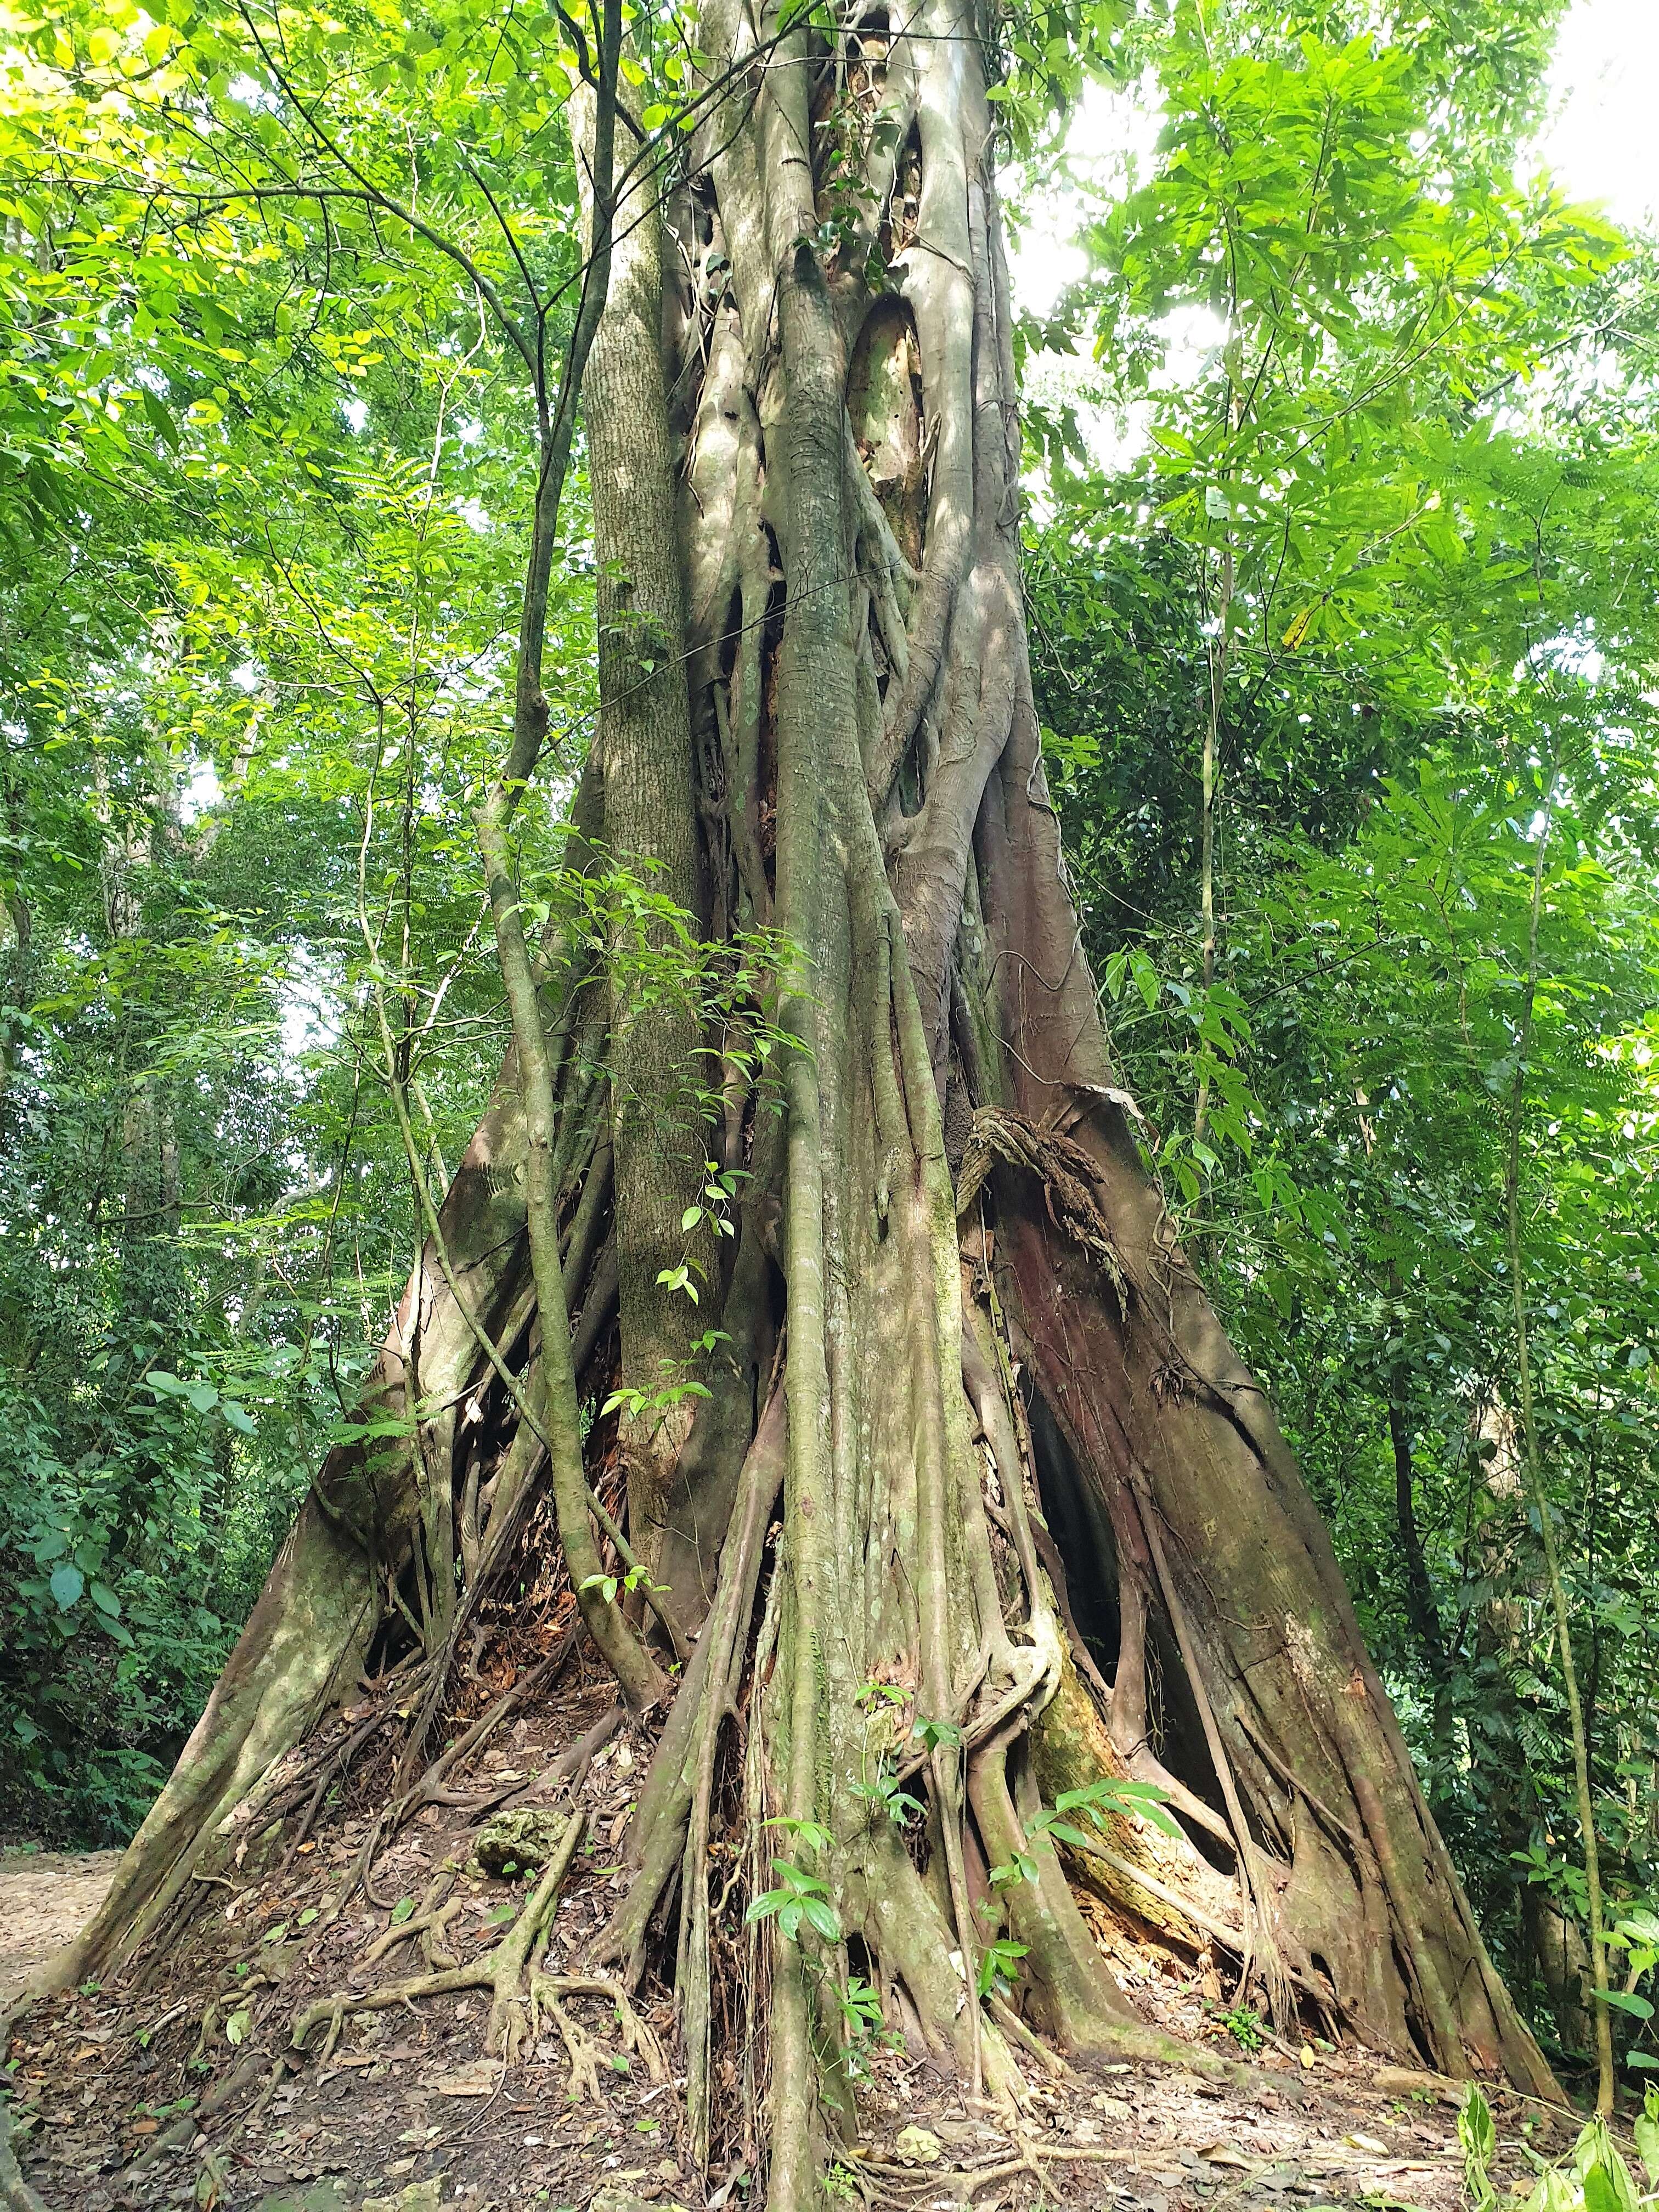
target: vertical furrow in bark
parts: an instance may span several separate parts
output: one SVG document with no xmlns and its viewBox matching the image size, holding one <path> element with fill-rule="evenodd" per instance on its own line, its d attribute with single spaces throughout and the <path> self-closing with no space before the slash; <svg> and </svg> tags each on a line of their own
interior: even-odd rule
<svg viewBox="0 0 1659 2212">
<path fill-rule="evenodd" d="M 1027 657 L 1018 586 L 1018 448 L 1010 435 L 1012 392 L 1006 301 L 994 199 L 987 175 L 993 136 L 981 70 L 971 67 L 951 90 L 957 106 L 955 158 L 946 165 L 952 185 L 950 252 L 961 255 L 963 272 L 951 268 L 945 303 L 963 318 L 960 328 L 938 327 L 939 280 L 931 264 L 919 298 L 913 281 L 906 289 L 915 303 L 929 418 L 958 415 L 973 426 L 963 545 L 951 555 L 959 579 L 943 651 L 937 744 L 927 750 L 923 799 L 914 818 L 893 826 L 893 878 L 937 1077 L 942 1088 L 949 1028 L 951 963 L 961 923 L 974 830 L 987 782 L 1009 740 Z M 951 69 L 963 69 L 961 37 L 950 43 Z M 945 202 L 923 194 L 939 222 Z"/>
<path fill-rule="evenodd" d="M 773 905 L 762 846 L 760 757 L 764 665 L 764 619 L 775 575 L 763 520 L 763 492 L 759 425 L 745 380 L 746 356 L 736 308 L 723 297 L 728 288 L 723 280 L 709 337 L 708 364 L 691 432 L 681 521 L 688 585 L 688 641 L 697 741 L 719 761 L 726 823 L 738 888 L 734 918 L 745 926 L 770 923 Z"/>
<path fill-rule="evenodd" d="M 871 785 L 872 798 L 881 805 L 927 707 L 944 659 L 953 606 L 970 555 L 974 520 L 975 425 L 971 401 L 975 282 L 968 212 L 969 154 L 966 137 L 983 78 L 969 13 L 955 0 L 928 0 L 917 27 L 915 113 L 921 167 L 916 231 L 894 263 L 915 317 L 921 353 L 931 481 L 921 579 L 911 618 L 907 671 L 887 699 L 885 740 Z"/>
<path fill-rule="evenodd" d="M 790 1334 L 787 1379 L 789 1439 L 786 1498 L 787 1589 L 780 1632 L 780 1668 L 787 1684 L 787 1763 L 776 1773 L 787 1816 L 811 1821 L 820 1812 L 819 1685 L 830 1571 L 823 1540 L 833 1514 L 830 1295 L 825 1248 L 835 1193 L 826 1189 L 825 1159 L 836 1160 L 842 1120 L 836 1081 L 846 1062 L 847 920 L 839 870 L 824 863 L 834 847 L 825 799 L 825 732 L 853 726 L 853 657 L 840 564 L 844 538 L 841 468 L 844 374 L 839 335 L 809 240 L 816 228 L 803 34 L 796 32 L 775 47 L 758 109 L 769 259 L 776 288 L 785 392 L 777 447 L 784 464 L 783 547 L 787 596 L 780 654 L 777 725 L 777 915 L 781 929 L 810 964 L 785 1008 L 785 1023 L 804 1048 L 790 1063 L 786 1190 L 786 1263 Z M 816 2197 L 810 1999 L 801 1947 L 782 1941 L 774 1947 L 772 2080 L 774 2153 L 768 2199 L 775 2212 L 796 2212 Z"/>
</svg>

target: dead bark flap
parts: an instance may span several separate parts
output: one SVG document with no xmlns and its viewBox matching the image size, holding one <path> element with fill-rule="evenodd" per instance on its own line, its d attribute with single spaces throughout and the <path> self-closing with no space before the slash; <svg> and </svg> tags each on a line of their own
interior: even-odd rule
<svg viewBox="0 0 1659 2212">
<path fill-rule="evenodd" d="M 960 1220 L 979 1194 L 998 1160 L 1028 1172 L 1042 1184 L 1048 1216 L 1056 1229 L 1071 1237 L 1102 1269 L 1112 1285 L 1121 1317 L 1127 1318 L 1130 1286 L 1104 1215 L 1093 1193 L 1093 1165 L 1085 1150 L 1048 1122 L 1038 1122 L 1005 1109 L 983 1106 L 974 1115 L 957 1182 L 957 1212 Z"/>
</svg>

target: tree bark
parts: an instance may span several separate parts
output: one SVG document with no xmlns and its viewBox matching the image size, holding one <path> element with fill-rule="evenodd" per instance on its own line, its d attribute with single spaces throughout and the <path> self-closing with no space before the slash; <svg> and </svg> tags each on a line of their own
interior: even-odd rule
<svg viewBox="0 0 1659 2212">
<path fill-rule="evenodd" d="M 654 173 L 647 170 L 617 206 L 608 297 L 585 374 L 585 413 L 597 565 L 601 744 L 608 768 L 605 838 L 617 860 L 641 872 L 644 893 L 701 921 L 703 907 L 684 658 L 684 601 L 663 347 L 662 228 Z M 671 960 L 673 925 L 648 920 L 617 932 L 611 958 L 610 1048 L 622 1383 L 645 1394 L 646 1408 L 623 1421 L 634 1549 L 653 1571 L 659 1563 L 673 1475 L 696 1401 L 651 1403 L 691 1375 L 694 1343 L 707 1326 L 701 1302 L 711 1285 L 715 1237 L 701 1222 L 690 1234 L 681 1225 L 703 1193 L 707 1077 L 696 1003 L 658 971 Z M 592 144 L 591 100 L 582 89 L 581 149 Z M 672 1281 L 682 1264 L 692 1273 L 679 1288 Z"/>
</svg>

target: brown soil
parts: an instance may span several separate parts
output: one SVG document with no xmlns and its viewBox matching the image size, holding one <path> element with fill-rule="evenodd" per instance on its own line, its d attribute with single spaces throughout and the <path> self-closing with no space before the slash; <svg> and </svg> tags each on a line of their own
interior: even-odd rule
<svg viewBox="0 0 1659 2212">
<path fill-rule="evenodd" d="M 348 1989 L 360 1994 L 425 1971 L 419 1941 L 403 1941 L 372 1966 L 365 1950 L 405 1920 L 434 1875 L 453 1869 L 460 1907 L 439 1939 L 463 1963 L 489 1949 L 535 1877 L 477 1871 L 469 1838 L 493 1808 L 556 1803 L 556 1759 L 605 1711 L 611 1693 L 596 1674 L 501 1732 L 467 1771 L 447 1778 L 475 1796 L 471 1808 L 428 1806 L 374 1862 L 374 1902 L 349 1883 L 374 1800 L 343 1803 L 281 1868 L 297 1830 L 250 1841 L 243 1864 L 191 1893 L 191 1922 L 158 1960 L 141 1956 L 125 1983 L 36 2004 L 14 2023 L 9 2052 L 19 2160 L 50 2212 L 103 2212 L 173 2205 L 337 2212 L 383 2198 L 375 2212 L 519 2212 L 741 2211 L 754 2200 L 741 2158 L 717 2161 L 705 2190 L 681 2159 L 676 2080 L 653 2081 L 647 2056 L 623 2049 L 615 2008 L 603 1997 L 567 1997 L 566 2017 L 596 2048 L 598 2090 L 576 2088 L 561 2027 L 549 2021 L 512 2066 L 483 2056 L 489 1992 L 450 1993 L 348 2019 L 331 2050 L 321 2026 L 295 2051 L 290 2023 L 305 2005 Z M 1047 2072 L 1026 2053 L 1030 2099 L 1020 2114 L 969 2107 L 959 2084 L 893 2037 L 868 2049 L 857 2094 L 859 2143 L 831 2182 L 848 2203 L 1024 2212 L 1037 2206 L 1171 2212 L 1326 2205 L 1351 2199 L 1452 2212 L 1461 2199 L 1454 2112 L 1429 2076 L 1377 2088 L 1376 2063 L 1356 2047 L 1261 2045 L 1253 2074 L 1225 2089 L 1183 2070 L 1122 2066 Z M 624 1885 L 617 1852 L 649 1747 L 623 1733 L 600 1751 L 580 1788 L 589 1826 L 555 1915 L 548 1969 L 574 1969 Z M 1146 2017 L 1218 2054 L 1240 2055 L 1214 2008 L 1214 1968 L 1097 1920 L 1114 1969 Z M 114 1855 L 79 1861 L 35 1857 L 4 1868 L 5 1960 L 35 1961 L 90 1911 Z M 1550 2124 L 1540 2107 L 1498 2092 L 1501 2174 Z M 672 2063 L 672 2024 L 666 1990 L 648 1977 L 635 2002 Z M 716 2034 L 716 2077 L 733 2095 L 745 2056 Z M 30 1914 L 27 1954 L 16 1910 Z"/>
<path fill-rule="evenodd" d="M 83 1854 L 38 1851 L 0 1851 L 0 2012 L 21 1993 L 30 1975 L 74 1936 L 101 1903 L 121 1853 L 106 1850 Z"/>
</svg>

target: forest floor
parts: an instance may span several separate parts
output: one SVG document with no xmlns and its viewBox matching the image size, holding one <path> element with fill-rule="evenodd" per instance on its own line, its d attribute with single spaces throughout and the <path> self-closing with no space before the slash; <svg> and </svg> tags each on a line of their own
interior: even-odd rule
<svg viewBox="0 0 1659 2212">
<path fill-rule="evenodd" d="M 0 2011 L 20 1995 L 30 1974 L 71 1938 L 102 1902 L 121 1853 L 114 1850 L 75 1853 L 31 1850 L 0 1850 Z"/>
<path fill-rule="evenodd" d="M 370 1832 L 370 1806 L 341 1805 L 304 1841 L 247 1835 L 224 1875 L 194 1888 L 187 1927 L 121 1982 L 36 2003 L 9 2021 L 5 2057 L 21 2172 L 48 2211 L 341 2212 L 714 2212 L 750 2203 L 750 2172 L 732 2138 L 705 2182 L 692 2177 L 681 2131 L 667 1991 L 648 1978 L 628 2016 L 607 1994 L 566 1993 L 510 2063 L 484 2055 L 491 1991 L 449 1989 L 319 2023 L 296 2051 L 291 2028 L 302 2009 L 349 1990 L 358 2001 L 429 1971 L 424 1952 L 470 1966 L 497 1943 L 537 1876 L 477 1840 L 502 1819 L 533 1854 L 537 1821 L 580 1793 L 587 1829 L 559 1895 L 544 1970 L 573 1974 L 627 1880 L 617 1851 L 643 1770 L 643 1750 L 622 1732 L 569 1758 L 607 1710 L 608 1692 L 592 1679 L 501 1731 L 470 1767 L 467 1806 L 428 1805 L 372 1863 L 372 1898 L 348 1878 Z M 1112 2208 L 1114 2212 L 1288 2212 L 1350 2203 L 1454 2212 L 1462 2197 L 1455 2111 L 1446 2084 L 1384 2069 L 1358 2047 L 1265 2043 L 1231 2083 L 1177 2068 L 1079 2065 L 1046 2072 L 1026 2053 L 1029 2095 L 1018 2113 L 970 2104 L 959 2082 L 894 2037 L 866 2049 L 857 2096 L 858 2140 L 831 2178 L 845 2203 L 939 2212 Z M 1146 2018 L 1218 2056 L 1240 2056 L 1189 1958 L 1097 1922 L 1115 1972 Z M 78 1860 L 38 1856 L 0 1870 L 0 1960 L 69 1932 L 101 1894 L 112 1855 Z M 1499 2186 L 1525 2171 L 1522 2141 L 1560 2148 L 1571 2138 L 1541 2106 L 1496 2092 Z M 734 2115 L 746 2052 L 715 2024 L 716 2094 Z M 435 1929 L 422 1925 L 430 1900 L 447 1908 Z"/>
</svg>

